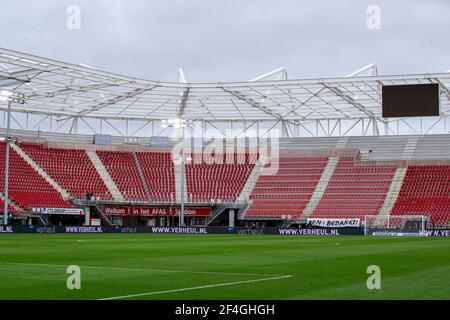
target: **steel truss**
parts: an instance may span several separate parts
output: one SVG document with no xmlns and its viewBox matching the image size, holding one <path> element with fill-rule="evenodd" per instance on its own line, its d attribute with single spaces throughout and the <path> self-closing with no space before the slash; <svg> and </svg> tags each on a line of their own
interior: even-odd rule
<svg viewBox="0 0 450 320">
<path fill-rule="evenodd" d="M 163 82 L 146 80 L 102 71 L 82 65 L 70 64 L 0 48 L 0 89 L 9 90 L 25 96 L 26 105 L 11 105 L 11 128 L 16 129 L 74 134 L 109 134 L 127 137 L 174 135 L 174 128 L 163 127 L 163 121 L 174 118 L 189 120 L 193 125 L 186 131 L 193 136 L 265 136 L 276 130 L 284 137 L 302 137 L 364 135 L 387 135 L 449 133 L 450 99 L 450 73 L 379 76 L 376 65 L 372 64 L 341 78 L 289 79 L 284 67 L 244 82 L 212 83 L 189 83 L 180 69 L 178 82 Z M 409 119 L 384 119 L 381 115 L 381 85 L 437 83 L 441 89 L 440 104 L 442 114 L 438 117 Z M 3 114 L 2 126 L 6 126 L 6 104 L 0 104 L 0 110 Z"/>
</svg>

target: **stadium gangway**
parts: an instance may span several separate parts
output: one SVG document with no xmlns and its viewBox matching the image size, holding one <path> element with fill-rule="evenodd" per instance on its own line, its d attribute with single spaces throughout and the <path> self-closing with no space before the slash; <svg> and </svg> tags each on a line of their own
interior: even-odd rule
<svg viewBox="0 0 450 320">
<path fill-rule="evenodd" d="M 225 210 L 230 209 L 237 209 L 238 211 L 238 215 L 239 217 L 239 213 L 243 207 L 247 205 L 243 202 L 237 201 L 235 202 L 225 202 L 221 204 L 212 210 L 211 214 L 208 217 L 206 221 L 205 225 L 208 226 L 220 216 Z"/>
<path fill-rule="evenodd" d="M 225 203 L 222 203 L 211 211 L 211 213 L 208 217 L 206 221 L 205 225 L 208 226 L 227 209 L 229 208 L 229 204 Z"/>
<path fill-rule="evenodd" d="M 92 207 L 91 205 L 91 209 L 93 209 L 97 212 L 103 223 L 104 223 L 108 226 L 112 226 L 114 225 L 103 212 L 97 205 L 93 205 Z M 92 212 L 91 213 L 92 215 Z"/>
<path fill-rule="evenodd" d="M 29 218 L 36 220 L 37 224 L 41 226 L 44 226 L 48 224 L 45 220 L 44 220 L 42 215 L 29 214 L 28 217 Z"/>
</svg>

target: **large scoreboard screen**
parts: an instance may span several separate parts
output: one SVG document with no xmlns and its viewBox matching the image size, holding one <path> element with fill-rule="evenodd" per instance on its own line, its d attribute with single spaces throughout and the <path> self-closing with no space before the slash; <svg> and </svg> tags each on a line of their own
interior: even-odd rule
<svg viewBox="0 0 450 320">
<path fill-rule="evenodd" d="M 392 117 L 412 117 L 435 116 L 439 116 L 440 111 L 439 100 L 439 88 L 438 84 L 415 84 L 413 85 L 386 85 L 382 87 L 382 116 L 387 118 Z"/>
</svg>

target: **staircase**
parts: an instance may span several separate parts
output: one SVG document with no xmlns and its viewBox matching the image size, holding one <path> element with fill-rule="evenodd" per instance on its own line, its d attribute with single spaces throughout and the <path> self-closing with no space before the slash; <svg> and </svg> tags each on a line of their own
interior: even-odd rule
<svg viewBox="0 0 450 320">
<path fill-rule="evenodd" d="M 147 183 L 144 176 L 140 163 L 135 152 L 133 152 L 133 157 L 139 173 L 140 178 L 144 187 L 144 189 L 149 200 L 150 202 L 152 199 L 151 194 Z"/>
<path fill-rule="evenodd" d="M 49 216 L 47 215 L 33 215 L 32 217 L 37 219 L 41 221 L 42 224 L 47 226 L 51 226 L 54 224 L 50 223 Z M 39 218 L 40 216 L 40 220 Z"/>
<path fill-rule="evenodd" d="M 401 160 L 408 160 L 412 159 L 415 152 L 416 146 L 418 142 L 418 137 L 409 137 L 407 141 L 404 148 L 401 158 Z"/>
<path fill-rule="evenodd" d="M 180 157 L 173 159 L 174 167 L 175 185 L 176 201 L 177 203 L 181 203 L 182 196 L 181 193 L 182 167 L 182 162 L 183 164 L 181 157 Z M 184 181 L 184 198 L 186 201 L 186 189 L 187 191 L 186 184 L 186 178 Z"/>
<path fill-rule="evenodd" d="M 249 197 L 253 189 L 261 174 L 262 170 L 264 167 L 264 161 L 259 161 L 262 159 L 258 159 L 258 160 L 255 164 L 253 169 L 248 178 L 240 194 L 237 199 L 237 201 L 241 202 L 245 201 L 249 201 Z"/>
<path fill-rule="evenodd" d="M 207 226 L 209 225 L 227 209 L 229 208 L 229 204 L 222 204 L 217 206 L 211 211 L 211 212 L 207 219 L 206 220 L 205 225 Z"/>
<path fill-rule="evenodd" d="M 286 228 L 290 227 L 293 222 L 294 224 L 294 221 L 290 220 L 286 220 L 282 222 L 279 226 L 279 228 Z"/>
<path fill-rule="evenodd" d="M 100 218 L 103 223 L 107 226 L 113 226 L 113 224 L 103 212 L 98 206 L 92 206 L 91 209 L 91 215 L 94 212 L 96 212 Z"/>
<path fill-rule="evenodd" d="M 111 177 L 98 156 L 95 151 L 86 151 L 86 152 L 97 171 L 104 182 L 115 201 L 124 201 L 124 198 L 114 181 Z"/>
<path fill-rule="evenodd" d="M 325 168 L 319 181 L 316 186 L 315 190 L 303 212 L 301 218 L 302 219 L 306 218 L 313 213 L 317 205 L 320 201 L 325 191 L 334 171 L 339 160 L 339 157 L 330 157 L 326 167 Z"/>
<path fill-rule="evenodd" d="M 397 169 L 394 175 L 393 180 L 390 187 L 382 208 L 380 210 L 379 215 L 384 215 L 389 216 L 390 213 L 397 199 L 404 179 L 407 169 L 408 168 L 397 168 Z"/>
<path fill-rule="evenodd" d="M 46 220 L 44 220 L 42 215 L 28 215 L 29 218 L 34 219 L 37 223 L 37 225 L 44 226 L 48 224 L 48 216 Z"/>
<path fill-rule="evenodd" d="M 347 137 L 342 137 L 336 142 L 336 146 L 334 146 L 338 149 L 341 149 L 346 147 L 349 139 L 348 135 Z"/>
<path fill-rule="evenodd" d="M 51 177 L 47 173 L 47 172 L 40 167 L 37 163 L 22 150 L 18 145 L 11 143 L 10 145 L 28 164 L 33 168 L 51 185 L 58 191 L 64 200 L 69 200 L 70 196 L 69 192 L 68 192 Z"/>
</svg>

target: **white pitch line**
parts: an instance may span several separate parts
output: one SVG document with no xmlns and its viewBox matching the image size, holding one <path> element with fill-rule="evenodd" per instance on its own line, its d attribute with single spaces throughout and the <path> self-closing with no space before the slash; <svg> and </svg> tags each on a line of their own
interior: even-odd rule
<svg viewBox="0 0 450 320">
<path fill-rule="evenodd" d="M 79 266 L 80 268 L 95 269 L 105 269 L 112 270 L 129 271 L 152 272 L 177 273 L 205 274 L 227 275 L 248 276 L 276 276 L 274 277 L 280 276 L 284 276 L 286 275 L 272 274 L 267 274 L 245 273 L 222 272 L 206 271 L 199 271 L 181 270 L 159 269 L 150 269 L 128 268 L 111 267 L 93 266 Z M 60 267 L 67 268 L 70 264 L 65 265 L 53 264 L 46 264 L 24 263 L 6 262 L 0 261 L 0 263 L 6 264 L 19 265 L 39 266 L 46 267 Z"/>
<path fill-rule="evenodd" d="M 176 289 L 160 291 L 143 293 L 112 297 L 97 299 L 98 300 L 115 300 L 131 298 L 160 294 L 177 292 L 203 289 L 217 287 L 235 285 L 249 283 L 259 282 L 266 281 L 288 278 L 292 277 L 292 275 L 281 276 L 268 278 L 241 281 L 224 283 L 216 284 L 201 286 L 185 288 Z"/>
</svg>

